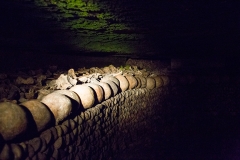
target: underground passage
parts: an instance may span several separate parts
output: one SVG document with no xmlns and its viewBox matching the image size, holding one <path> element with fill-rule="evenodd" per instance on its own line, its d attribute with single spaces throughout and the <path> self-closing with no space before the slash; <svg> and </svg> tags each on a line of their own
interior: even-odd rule
<svg viewBox="0 0 240 160">
<path fill-rule="evenodd" d="M 0 3 L 0 32 L 0 160 L 24 159 L 77 160 L 161 160 L 240 160 L 240 115 L 239 36 L 240 21 L 239 10 L 239 2 L 229 2 L 225 1 L 213 2 L 170 1 L 100 0 L 11 0 Z"/>
</svg>

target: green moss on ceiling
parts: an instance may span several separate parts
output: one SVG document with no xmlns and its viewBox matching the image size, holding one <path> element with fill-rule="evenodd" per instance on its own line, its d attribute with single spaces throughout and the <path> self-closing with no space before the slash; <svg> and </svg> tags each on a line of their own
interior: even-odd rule
<svg viewBox="0 0 240 160">
<path fill-rule="evenodd" d="M 5 0 L 0 4 L 1 12 L 0 19 L 1 25 L 0 46 L 5 49 L 14 48 L 29 50 L 51 50 L 61 51 L 65 48 L 64 52 L 73 49 L 81 51 L 89 51 L 131 53 L 142 52 L 138 54 L 166 52 L 164 54 L 191 53 L 196 53 L 201 55 L 201 51 L 208 52 L 222 53 L 230 50 L 233 52 L 239 48 L 237 37 L 238 27 L 236 22 L 238 9 L 233 4 L 227 3 L 194 3 L 186 4 L 157 1 L 121 0 Z"/>
<path fill-rule="evenodd" d="M 106 6 L 99 1 L 94 2 L 90 0 L 49 0 L 51 1 L 43 0 L 36 0 L 35 3 L 39 6 L 48 6 L 44 9 L 48 10 L 52 17 L 50 17 L 62 27 L 60 28 L 74 32 L 69 34 L 69 39 L 66 39 L 66 44 L 68 40 L 75 48 L 82 50 L 98 52 L 108 52 L 129 53 L 136 52 L 133 47 L 137 45 L 137 43 L 133 41 L 139 36 L 135 34 L 119 34 L 118 30 L 119 31 L 123 31 L 134 30 L 134 28 L 129 27 L 129 25 L 123 23 L 118 21 L 118 17 L 109 11 L 108 6 Z"/>
</svg>

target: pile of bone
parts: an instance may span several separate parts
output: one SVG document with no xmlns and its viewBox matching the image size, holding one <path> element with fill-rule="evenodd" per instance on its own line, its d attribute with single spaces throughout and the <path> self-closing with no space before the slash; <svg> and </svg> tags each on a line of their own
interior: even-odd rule
<svg viewBox="0 0 240 160">
<path fill-rule="evenodd" d="M 25 133 L 32 132 L 38 133 L 54 125 L 58 125 L 71 115 L 80 113 L 80 112 L 92 107 L 97 104 L 112 97 L 121 92 L 139 88 L 146 88 L 150 90 L 163 86 L 168 85 L 169 81 L 168 77 L 164 75 L 157 75 L 145 70 L 140 70 L 136 67 L 129 67 L 125 68 L 121 67 L 117 68 L 111 65 L 103 68 L 78 69 L 76 72 L 72 69 L 68 70 L 66 74 L 60 74 L 58 78 L 52 81 L 46 86 L 41 89 L 38 93 L 47 93 L 45 94 L 39 94 L 36 99 L 32 99 L 19 103 L 13 103 L 8 101 L 0 103 L 0 138 L 5 141 L 11 141 L 20 137 Z M 43 92 L 48 89 L 51 92 Z M 28 126 L 36 126 L 31 128 Z"/>
</svg>

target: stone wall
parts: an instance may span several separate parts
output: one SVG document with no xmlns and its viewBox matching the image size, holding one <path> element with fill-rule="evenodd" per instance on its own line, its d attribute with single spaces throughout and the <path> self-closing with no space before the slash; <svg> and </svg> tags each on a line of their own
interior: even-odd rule
<svg viewBox="0 0 240 160">
<path fill-rule="evenodd" d="M 230 146 L 230 141 L 237 142 L 239 138 L 239 97 L 239 85 L 240 79 L 238 73 L 228 71 L 221 68 L 204 70 L 197 70 L 196 67 L 192 70 L 181 70 L 182 65 L 175 65 L 176 61 L 172 61 L 172 68 L 166 73 L 169 78 L 170 85 L 152 89 L 142 88 L 136 88 L 122 92 L 84 111 L 77 115 L 73 115 L 58 125 L 52 127 L 42 132 L 37 136 L 30 139 L 17 142 L 2 142 L 0 136 L 0 159 L 94 159 L 114 159 L 119 155 L 118 159 L 126 159 L 121 157 L 122 151 L 137 147 L 139 143 L 145 150 L 145 138 L 151 136 L 154 131 L 155 136 L 151 137 L 158 140 L 151 147 L 157 154 L 153 156 L 169 159 L 173 156 L 178 157 L 185 156 L 184 159 L 189 158 L 189 153 L 192 153 L 192 159 L 199 157 L 205 157 L 199 159 L 206 159 L 206 156 L 219 157 L 221 159 L 223 154 L 229 154 L 229 150 L 238 152 L 238 148 Z M 127 64 L 133 64 L 137 61 L 129 60 Z M 200 149 L 203 154 L 199 155 Z M 145 65 L 144 61 L 140 64 Z M 154 65 L 149 68 L 155 68 Z M 141 157 L 140 153 L 137 157 Z M 200 143 L 200 146 L 195 145 Z M 127 157 L 123 154 L 122 157 Z"/>
<path fill-rule="evenodd" d="M 141 137 L 148 135 L 156 126 L 154 120 L 158 118 L 158 114 L 161 107 L 161 102 L 168 91 L 167 87 L 162 87 L 151 90 L 144 88 L 130 90 L 120 93 L 113 97 L 92 108 L 88 109 L 80 114 L 66 120 L 61 124 L 50 128 L 41 133 L 40 135 L 29 140 L 17 143 L 7 143 L 1 148 L 0 159 L 94 159 L 109 159 L 115 154 L 124 149 L 133 142 L 136 141 L 141 140 Z"/>
</svg>

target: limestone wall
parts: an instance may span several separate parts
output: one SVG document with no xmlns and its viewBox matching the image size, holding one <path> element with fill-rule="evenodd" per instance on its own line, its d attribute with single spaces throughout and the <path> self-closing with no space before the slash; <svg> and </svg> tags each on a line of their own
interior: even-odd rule
<svg viewBox="0 0 240 160">
<path fill-rule="evenodd" d="M 154 124 L 154 119 L 158 118 L 158 111 L 161 107 L 161 102 L 168 91 L 166 85 L 165 87 L 157 88 L 151 90 L 144 88 L 130 90 L 120 93 L 113 97 L 85 111 L 74 117 L 69 118 L 59 125 L 50 128 L 41 133 L 38 137 L 33 138 L 29 140 L 18 143 L 5 143 L 1 150 L 0 159 L 108 159 L 118 152 L 124 149 L 132 142 L 139 140 L 142 136 L 146 135 L 153 130 L 156 124 Z"/>
</svg>

